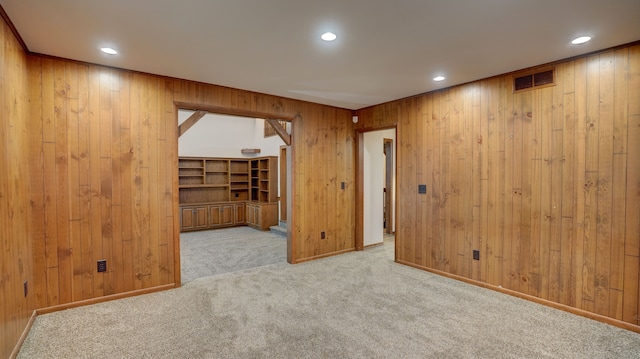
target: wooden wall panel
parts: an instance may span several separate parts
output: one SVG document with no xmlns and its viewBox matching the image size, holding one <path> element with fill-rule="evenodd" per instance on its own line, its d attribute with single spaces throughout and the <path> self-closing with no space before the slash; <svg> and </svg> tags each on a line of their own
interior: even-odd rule
<svg viewBox="0 0 640 359">
<path fill-rule="evenodd" d="M 486 285 L 503 288 L 621 321 L 639 330 L 640 213 L 640 46 L 636 44 L 557 63 L 555 86 L 516 93 L 512 92 L 512 74 L 500 76 L 359 110 L 359 130 L 398 126 L 398 201 L 397 258 L 399 262 L 460 276 Z M 414 194 L 418 183 L 427 184 L 429 192 L 426 198 Z M 471 260 L 473 248 L 480 250 L 480 261 Z M 421 253 L 429 253 L 427 261 Z"/>
<path fill-rule="evenodd" d="M 355 145 L 351 111 L 244 91 L 26 54 L 3 22 L 0 31 L 0 141 L 2 157 L 0 164 L 0 302 L 0 357 L 8 357 L 26 326 L 33 310 L 60 305 L 65 306 L 114 294 L 123 294 L 180 282 L 177 180 L 177 101 L 205 107 L 223 107 L 238 110 L 299 115 L 293 126 L 293 171 L 295 199 L 289 222 L 294 225 L 292 262 L 298 262 L 351 250 L 355 248 Z M 96 262 L 103 259 L 107 261 L 107 272 L 98 273 Z M 29 295 L 24 298 L 23 281 L 29 282 Z M 326 232 L 326 239 L 320 239 L 320 231 Z"/>
<path fill-rule="evenodd" d="M 355 147 L 351 111 L 238 90 L 38 56 L 30 56 L 29 81 L 40 98 L 32 100 L 32 144 L 42 160 L 29 171 L 43 189 L 32 193 L 32 202 L 42 204 L 33 208 L 33 224 L 44 232 L 32 238 L 36 248 L 33 259 L 40 272 L 33 280 L 38 309 L 176 283 L 179 277 L 177 217 L 177 118 L 175 101 L 204 107 L 225 106 L 230 109 L 299 115 L 294 124 L 294 178 L 296 198 L 293 213 L 295 251 L 292 261 L 298 262 L 354 249 L 355 222 L 354 179 Z M 108 271 L 98 274 L 96 262 L 105 259 Z M 326 232 L 326 239 L 320 239 L 320 231 Z"/>
<path fill-rule="evenodd" d="M 25 295 L 22 284 L 27 281 L 29 288 L 33 289 L 34 268 L 30 252 L 34 249 L 29 239 L 31 234 L 42 231 L 42 226 L 31 229 L 29 219 L 30 208 L 34 208 L 42 204 L 30 202 L 29 191 L 30 184 L 29 175 L 29 166 L 35 166 L 39 158 L 38 154 L 33 151 L 29 139 L 30 134 L 26 120 L 29 114 L 28 97 L 28 88 L 32 83 L 28 80 L 27 71 L 28 63 L 27 56 L 19 43 L 4 20 L 0 20 L 0 304 L 0 357 L 5 358 L 10 356 L 28 322 L 34 308 L 33 291 Z M 37 156 L 30 161 L 32 155 Z"/>
<path fill-rule="evenodd" d="M 293 121 L 293 185 L 292 192 L 295 199 L 292 214 L 293 231 L 296 238 L 294 249 L 294 262 L 308 260 L 313 258 L 355 249 L 355 136 L 350 111 L 307 104 L 303 106 L 304 116 Z M 341 182 L 345 182 L 345 190 L 341 189 Z M 325 232 L 325 238 L 321 239 L 321 232 Z"/>
</svg>

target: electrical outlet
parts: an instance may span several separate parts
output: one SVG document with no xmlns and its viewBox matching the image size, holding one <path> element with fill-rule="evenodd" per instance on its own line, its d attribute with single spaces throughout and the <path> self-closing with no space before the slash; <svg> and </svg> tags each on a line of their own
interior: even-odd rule
<svg viewBox="0 0 640 359">
<path fill-rule="evenodd" d="M 341 182 L 341 189 L 345 189 L 345 182 Z"/>
<path fill-rule="evenodd" d="M 480 251 L 478 250 L 473 250 L 473 260 L 479 260 L 480 258 Z"/>
<path fill-rule="evenodd" d="M 322 231 L 321 234 L 321 239 L 325 239 L 326 237 L 326 235 L 324 231 Z"/>
<path fill-rule="evenodd" d="M 97 263 L 97 271 L 100 272 L 106 272 L 107 270 L 107 265 L 106 260 L 98 260 Z"/>
<path fill-rule="evenodd" d="M 23 285 L 24 293 L 24 297 L 27 297 L 28 293 L 28 281 L 24 281 Z"/>
<path fill-rule="evenodd" d="M 427 185 L 425 184 L 419 184 L 418 187 L 418 193 L 421 194 L 426 194 L 427 192 Z"/>
</svg>

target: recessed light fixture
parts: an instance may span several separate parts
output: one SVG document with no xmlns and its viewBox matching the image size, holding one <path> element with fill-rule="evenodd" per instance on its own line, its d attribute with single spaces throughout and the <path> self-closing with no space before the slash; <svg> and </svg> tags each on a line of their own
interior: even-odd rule
<svg viewBox="0 0 640 359">
<path fill-rule="evenodd" d="M 445 77 L 443 76 L 437 76 L 433 78 L 433 80 L 439 82 L 445 80 Z"/>
<path fill-rule="evenodd" d="M 325 41 L 333 41 L 337 38 L 336 34 L 329 32 L 327 32 L 321 35 L 321 39 Z"/>
<path fill-rule="evenodd" d="M 116 55 L 118 53 L 115 49 L 108 47 L 102 47 L 101 50 L 103 52 L 110 55 Z"/>
<path fill-rule="evenodd" d="M 570 42 L 575 45 L 580 44 L 586 43 L 587 42 L 591 40 L 591 37 L 589 36 L 582 36 L 580 37 L 576 38 Z"/>
</svg>

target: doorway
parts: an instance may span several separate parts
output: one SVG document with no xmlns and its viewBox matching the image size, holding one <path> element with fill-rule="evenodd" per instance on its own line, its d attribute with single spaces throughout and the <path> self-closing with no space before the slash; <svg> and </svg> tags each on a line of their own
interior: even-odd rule
<svg viewBox="0 0 640 359">
<path fill-rule="evenodd" d="M 396 128 L 363 132 L 358 134 L 358 157 L 359 161 L 358 168 L 358 184 L 362 190 L 358 200 L 359 204 L 359 217 L 363 220 L 358 225 L 356 248 L 360 250 L 369 247 L 383 244 L 385 240 L 385 234 L 390 235 L 395 232 L 396 187 L 395 183 L 396 173 L 395 157 L 396 135 Z"/>
<path fill-rule="evenodd" d="M 227 168 L 210 170 L 224 172 L 210 175 L 227 176 L 229 183 L 221 189 L 230 191 L 227 201 L 243 201 L 228 203 L 230 208 L 229 215 L 236 224 L 230 227 L 224 222 L 214 220 L 212 228 L 219 228 L 218 223 L 222 223 L 224 228 L 180 233 L 177 260 L 182 257 L 185 266 L 180 265 L 176 267 L 176 276 L 181 275 L 181 281 L 189 281 L 194 279 L 192 273 L 195 269 L 205 276 L 219 274 L 218 270 L 229 271 L 244 269 L 251 264 L 251 257 L 260 266 L 272 263 L 264 261 L 287 261 L 289 249 L 286 237 L 268 231 L 268 225 L 264 225 L 267 231 L 260 231 L 239 224 L 237 214 L 233 215 L 233 208 L 237 211 L 240 205 L 249 200 L 240 185 L 249 186 L 248 190 L 253 198 L 253 163 L 259 161 L 259 191 L 263 192 L 264 158 L 271 158 L 268 173 L 279 173 L 279 161 L 273 157 L 279 157 L 284 140 L 280 134 L 269 136 L 270 126 L 263 113 L 243 112 L 233 110 L 231 114 L 214 112 L 210 109 L 198 110 L 191 106 L 185 107 L 178 105 L 177 111 L 178 133 L 178 157 L 203 158 L 206 164 L 206 188 L 210 187 L 209 182 L 209 162 L 220 162 L 229 161 Z M 277 213 L 277 195 L 266 203 L 254 204 L 270 211 L 274 202 L 273 213 Z M 196 253 L 195 260 L 204 255 L 199 262 L 204 265 L 191 266 L 184 258 L 189 253 Z M 287 132 L 291 133 L 292 119 L 285 117 L 285 123 L 280 122 Z M 241 253 L 235 256 L 242 259 L 226 263 L 225 258 L 232 258 L 234 252 L 242 252 L 245 247 L 249 253 Z M 241 176 L 238 168 L 243 165 L 251 169 L 250 173 Z M 208 245 L 215 241 L 218 247 L 207 256 Z M 249 225 L 249 212 L 243 209 L 241 218 L 246 218 Z M 228 255 L 218 255 L 221 249 L 230 251 Z M 203 215 L 216 219 L 208 210 Z M 194 242 L 194 245 L 185 245 L 184 239 Z M 212 258 L 218 258 L 218 263 L 212 264 Z M 206 202 L 223 200 L 209 198 Z M 182 210 L 178 215 L 182 225 Z M 255 197 L 263 201 L 261 193 Z M 209 207 L 215 207 L 218 203 L 210 203 Z M 226 207 L 226 201 L 219 206 Z M 247 208 L 254 202 L 247 202 Z M 279 189 L 279 185 L 275 185 L 273 189 Z M 242 171 L 248 171 L 243 167 Z M 270 193 L 275 191 L 268 189 Z M 259 236 L 262 240 L 256 240 Z"/>
</svg>

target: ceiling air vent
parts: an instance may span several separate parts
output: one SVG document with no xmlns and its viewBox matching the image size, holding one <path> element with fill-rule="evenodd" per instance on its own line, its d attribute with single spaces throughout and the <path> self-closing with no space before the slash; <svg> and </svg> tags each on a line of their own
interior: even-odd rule
<svg viewBox="0 0 640 359">
<path fill-rule="evenodd" d="M 550 86 L 554 85 L 554 69 L 546 69 L 535 72 L 524 74 L 520 76 L 514 77 L 514 92 L 545 86 Z"/>
</svg>

